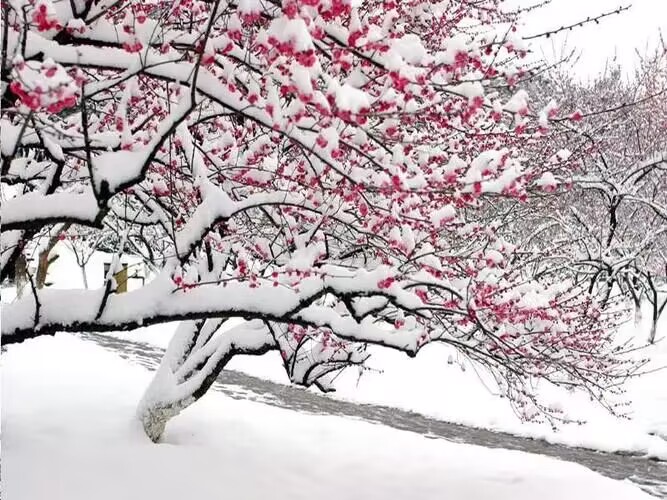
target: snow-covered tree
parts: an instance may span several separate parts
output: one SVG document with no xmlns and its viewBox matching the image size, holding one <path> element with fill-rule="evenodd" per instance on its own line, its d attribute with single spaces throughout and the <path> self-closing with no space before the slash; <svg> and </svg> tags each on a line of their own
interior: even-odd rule
<svg viewBox="0 0 667 500">
<path fill-rule="evenodd" d="M 113 233 L 116 256 L 101 290 L 36 289 L 2 310 L 2 332 L 5 345 L 60 331 L 112 331 L 177 320 L 182 322 L 139 409 L 148 436 L 157 441 L 168 419 L 203 395 L 232 356 L 279 350 L 292 382 L 328 390 L 334 373 L 365 361 L 368 343 L 400 350 L 412 356 L 430 342 L 448 343 L 495 375 L 501 390 L 527 419 L 548 412 L 531 390 L 534 378 L 588 390 L 597 400 L 632 371 L 612 344 L 608 327 L 616 318 L 603 316 L 592 297 L 573 283 L 530 275 L 523 250 L 498 234 L 504 215 L 486 208 L 503 200 L 528 201 L 530 191 L 547 192 L 555 188 L 551 168 L 570 168 L 526 153 L 547 147 L 550 123 L 570 120 L 553 107 L 532 111 L 527 93 L 513 87 L 524 74 L 521 61 L 526 49 L 512 28 L 514 17 L 501 12 L 498 0 L 450 1 L 257 0 L 89 1 L 11 0 L 5 4 L 2 62 L 2 277 L 9 276 L 19 257 L 32 252 L 55 224 L 73 224 Z M 113 277 L 124 252 L 142 255 L 158 272 L 142 289 L 118 295 Z"/>
<path fill-rule="evenodd" d="M 655 339 L 657 322 L 667 303 L 660 295 L 659 290 L 667 281 L 667 49 L 664 45 L 648 57 L 641 58 L 635 72 L 629 76 L 624 75 L 621 67 L 612 63 L 592 82 L 580 82 L 561 70 L 531 83 L 542 93 L 552 96 L 578 119 L 550 138 L 563 148 L 560 156 L 581 163 L 576 171 L 559 179 L 562 188 L 526 209 L 532 224 L 521 224 L 526 236 L 541 249 L 541 254 L 553 262 L 548 265 L 553 270 L 562 269 L 587 282 L 590 290 L 600 292 L 605 303 L 619 293 L 632 301 L 639 313 L 642 301 L 647 300 L 651 306 L 652 324 L 649 340 Z"/>
</svg>

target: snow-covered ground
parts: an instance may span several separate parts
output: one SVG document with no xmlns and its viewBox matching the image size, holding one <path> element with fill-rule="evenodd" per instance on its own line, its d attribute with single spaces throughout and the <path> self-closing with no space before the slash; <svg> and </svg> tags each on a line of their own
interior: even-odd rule
<svg viewBox="0 0 667 500">
<path fill-rule="evenodd" d="M 550 442 L 614 452 L 618 451 L 638 453 L 667 460 L 667 322 L 664 318 L 658 333 L 658 342 L 637 352 L 639 357 L 652 359 L 642 370 L 647 374 L 629 380 L 625 386 L 626 393 L 616 400 L 629 403 L 619 409 L 627 416 L 619 417 L 610 413 L 583 393 L 571 393 L 549 384 L 541 384 L 540 392 L 545 401 L 563 411 L 565 416 L 584 424 L 559 424 L 555 430 L 550 423 L 528 423 L 520 420 L 507 401 L 494 393 L 494 385 L 490 375 L 478 371 L 466 360 L 457 358 L 456 350 L 444 345 L 428 345 L 413 360 L 401 353 L 377 347 L 371 347 L 372 356 L 368 364 L 374 369 L 363 372 L 361 378 L 355 369 L 343 373 L 335 383 L 337 391 L 328 396 L 350 401 L 367 402 L 403 408 L 451 422 L 529 437 L 545 439 Z M 281 383 L 289 384 L 277 351 L 260 356 L 239 356 L 232 359 L 227 368 Z M 118 332 L 111 335 L 164 347 L 168 344 L 176 325 L 161 325 L 130 332 Z M 618 333 L 620 337 L 636 336 L 639 340 L 647 338 L 648 326 L 628 324 Z"/>
<path fill-rule="evenodd" d="M 367 402 L 403 408 L 451 422 L 524 436 L 545 439 L 550 442 L 609 451 L 635 452 L 667 460 L 667 338 L 663 328 L 659 343 L 640 351 L 641 357 L 651 357 L 651 363 L 643 369 L 652 372 L 630 380 L 626 385 L 626 392 L 619 400 L 626 400 L 630 406 L 621 408 L 629 418 L 620 418 L 613 415 L 582 393 L 569 393 L 562 389 L 545 384 L 541 386 L 542 398 L 563 410 L 566 416 L 575 420 L 585 420 L 584 424 L 560 424 L 555 431 L 549 423 L 523 423 L 505 400 L 493 393 L 493 383 L 487 374 L 476 371 L 474 366 L 456 357 L 455 350 L 442 345 L 426 346 L 415 359 L 407 358 L 404 354 L 381 348 L 371 348 L 372 354 L 369 366 L 375 368 L 360 374 L 352 370 L 341 375 L 335 384 L 337 391 L 328 396 L 350 401 Z M 285 384 L 289 383 L 277 352 L 271 352 L 261 357 L 237 356 L 229 363 L 228 368 Z M 166 347 L 175 326 L 148 327 L 136 332 L 119 332 L 112 335 Z M 451 364 L 447 363 L 451 355 L 455 361 Z"/>
<path fill-rule="evenodd" d="M 370 366 L 376 368 L 360 377 L 356 371 L 345 372 L 336 382 L 337 391 L 331 397 L 395 406 L 452 422 L 532 437 L 543 438 L 548 441 L 609 451 L 632 451 L 667 460 L 667 317 L 663 317 L 658 332 L 656 344 L 637 353 L 641 358 L 650 357 L 652 361 L 644 370 L 653 372 L 628 381 L 624 398 L 631 404 L 625 410 L 631 418 L 615 417 L 580 393 L 571 394 L 561 389 L 543 384 L 539 389 L 547 401 L 563 410 L 569 418 L 586 421 L 584 425 L 571 424 L 561 425 L 556 431 L 547 423 L 523 423 L 514 413 L 507 401 L 493 394 L 493 384 L 487 374 L 477 372 L 473 366 L 458 358 L 454 350 L 444 345 L 429 345 L 414 359 L 407 358 L 404 354 L 380 348 L 373 348 Z M 227 367 L 281 383 L 288 383 L 278 352 L 271 352 L 261 357 L 235 357 Z M 50 268 L 49 277 L 56 288 L 83 287 L 81 273 L 69 252 L 61 250 L 61 258 Z M 166 347 L 176 326 L 171 324 L 150 327 L 130 332 L 120 332 L 112 335 Z M 94 255 L 87 270 L 90 287 L 102 286 L 104 256 Z M 641 342 L 648 337 L 648 326 L 644 324 L 638 326 L 628 323 L 618 335 L 622 338 L 634 337 Z M 131 288 L 139 283 L 130 283 Z"/>
<path fill-rule="evenodd" d="M 219 393 L 210 394 L 170 424 L 163 443 L 155 445 L 144 436 L 134 416 L 135 405 L 151 374 L 94 345 L 66 333 L 14 345 L 3 356 L 2 427 L 3 497 L 12 500 L 118 500 L 149 499 L 172 500 L 219 498 L 248 499 L 424 500 L 449 498 L 460 500 L 591 500 L 639 500 L 652 498 L 629 484 L 604 478 L 578 465 L 526 453 L 457 444 L 344 418 L 305 415 L 248 401 L 232 400 Z"/>
</svg>

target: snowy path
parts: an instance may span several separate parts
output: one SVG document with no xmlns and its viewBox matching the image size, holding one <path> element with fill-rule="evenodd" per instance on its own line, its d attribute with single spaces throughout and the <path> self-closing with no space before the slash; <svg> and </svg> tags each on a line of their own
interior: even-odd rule
<svg viewBox="0 0 667 500">
<path fill-rule="evenodd" d="M 411 431 L 433 438 L 494 448 L 512 449 L 554 457 L 579 464 L 614 479 L 628 479 L 654 495 L 667 499 L 667 464 L 637 456 L 605 453 L 553 444 L 543 441 L 449 423 L 404 410 L 384 406 L 347 402 L 331 398 L 295 387 L 276 383 L 227 369 L 213 388 L 235 399 L 246 399 L 303 412 L 351 417 L 383 424 L 394 428 Z M 150 369 L 156 369 L 164 351 L 158 347 L 96 334 L 83 334 L 82 338 L 92 341 L 103 347 L 116 352 L 122 357 L 138 363 Z"/>
</svg>

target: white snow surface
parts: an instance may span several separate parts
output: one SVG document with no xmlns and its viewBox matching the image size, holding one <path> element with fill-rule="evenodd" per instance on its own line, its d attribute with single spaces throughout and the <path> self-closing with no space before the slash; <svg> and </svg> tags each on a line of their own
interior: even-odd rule
<svg viewBox="0 0 667 500">
<path fill-rule="evenodd" d="M 579 465 L 521 452 L 478 447 L 428 439 L 419 435 L 346 418 L 306 415 L 249 401 L 238 401 L 213 392 L 171 423 L 161 444 L 153 444 L 144 436 L 135 417 L 135 406 L 151 374 L 98 347 L 65 333 L 53 337 L 42 337 L 10 348 L 3 356 L 2 426 L 3 430 L 3 496 L 12 500 L 138 500 L 151 499 L 170 500 L 215 498 L 295 500 L 306 499 L 423 500 L 447 498 L 473 500 L 592 500 L 647 500 L 651 497 L 627 483 L 607 479 Z"/>
</svg>

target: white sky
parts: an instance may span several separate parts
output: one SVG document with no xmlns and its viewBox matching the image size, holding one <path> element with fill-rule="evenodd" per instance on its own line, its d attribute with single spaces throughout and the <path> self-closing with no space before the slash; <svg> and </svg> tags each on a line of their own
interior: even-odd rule
<svg viewBox="0 0 667 500">
<path fill-rule="evenodd" d="M 657 44 L 659 31 L 662 30 L 663 38 L 667 39 L 667 0 L 552 0 L 551 4 L 525 15 L 526 25 L 521 31 L 526 35 L 536 34 L 576 22 L 616 8 L 622 5 L 632 4 L 631 10 L 602 19 L 599 25 L 592 23 L 540 42 L 535 48 L 544 52 L 548 59 L 554 59 L 554 46 L 558 55 L 563 42 L 567 40 L 567 47 L 581 50 L 581 59 L 575 69 L 583 78 L 593 75 L 602 69 L 606 60 L 617 54 L 619 61 L 630 70 L 636 62 L 635 49 L 644 55 L 647 47 L 654 48 Z M 539 2 L 539 0 L 508 0 L 509 5 L 529 6 Z"/>
</svg>

